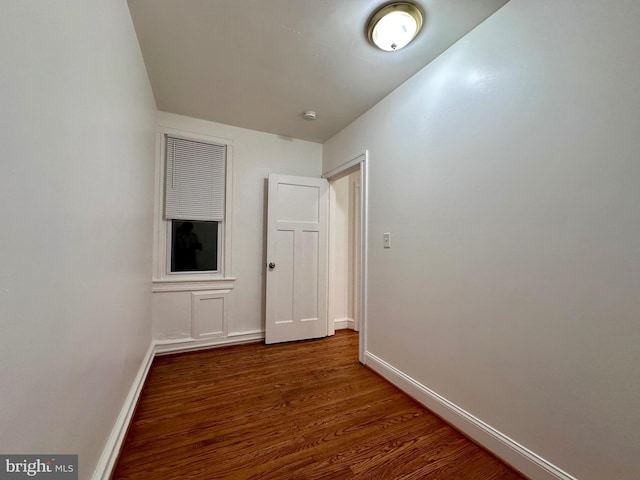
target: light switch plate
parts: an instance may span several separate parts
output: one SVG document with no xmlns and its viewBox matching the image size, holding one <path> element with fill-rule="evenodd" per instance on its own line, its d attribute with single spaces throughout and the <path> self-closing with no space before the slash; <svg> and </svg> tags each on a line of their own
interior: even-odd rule
<svg viewBox="0 0 640 480">
<path fill-rule="evenodd" d="M 391 233 L 389 232 L 383 234 L 383 244 L 384 248 L 391 248 Z"/>
</svg>

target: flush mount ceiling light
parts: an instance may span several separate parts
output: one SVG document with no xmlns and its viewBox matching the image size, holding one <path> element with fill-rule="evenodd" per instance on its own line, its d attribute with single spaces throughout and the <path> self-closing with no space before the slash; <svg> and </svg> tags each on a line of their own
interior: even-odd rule
<svg viewBox="0 0 640 480">
<path fill-rule="evenodd" d="M 396 51 L 408 45 L 417 35 L 422 27 L 423 21 L 422 13 L 416 4 L 408 2 L 395 2 L 382 7 L 373 14 L 368 23 L 367 28 L 368 39 L 372 44 L 385 51 Z"/>
</svg>

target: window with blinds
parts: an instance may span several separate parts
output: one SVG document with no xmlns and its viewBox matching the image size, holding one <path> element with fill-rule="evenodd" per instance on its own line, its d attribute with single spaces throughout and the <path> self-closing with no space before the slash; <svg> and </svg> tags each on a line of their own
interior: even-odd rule
<svg viewBox="0 0 640 480">
<path fill-rule="evenodd" d="M 212 221 L 220 222 L 224 220 L 225 204 L 225 180 L 226 146 L 176 138 L 167 136 L 166 143 L 165 219 L 170 220 L 189 220 Z"/>
<path fill-rule="evenodd" d="M 219 238 L 221 234 L 225 211 L 226 155 L 226 146 L 174 137 L 166 136 L 166 147 L 165 210 L 164 215 L 171 230 L 167 238 L 168 255 L 167 260 L 167 273 L 214 273 L 219 271 L 220 245 Z"/>
</svg>

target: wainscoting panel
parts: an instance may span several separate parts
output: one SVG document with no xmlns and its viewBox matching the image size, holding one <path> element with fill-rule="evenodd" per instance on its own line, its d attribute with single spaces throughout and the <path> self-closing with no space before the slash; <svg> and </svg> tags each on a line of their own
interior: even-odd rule
<svg viewBox="0 0 640 480">
<path fill-rule="evenodd" d="M 197 339 L 226 336 L 227 330 L 228 307 L 230 290 L 217 290 L 215 291 L 192 292 L 191 297 L 192 302 L 191 315 L 192 324 L 191 335 L 193 339 Z"/>
</svg>

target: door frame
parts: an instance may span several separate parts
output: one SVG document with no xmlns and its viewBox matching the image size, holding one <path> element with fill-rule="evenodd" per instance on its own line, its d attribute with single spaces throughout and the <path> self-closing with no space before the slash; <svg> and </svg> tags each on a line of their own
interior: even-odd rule
<svg viewBox="0 0 640 480">
<path fill-rule="evenodd" d="M 368 150 L 364 150 L 336 168 L 322 175 L 322 178 L 327 179 L 330 183 L 359 169 L 360 173 L 360 226 L 359 271 L 353 274 L 359 276 L 358 292 L 354 292 L 354 298 L 357 304 L 358 316 L 360 318 L 355 319 L 359 326 L 359 362 L 366 365 L 365 356 L 367 349 L 367 270 L 368 244 Z M 328 317 L 328 332 L 335 332 L 334 319 Z M 329 293 L 327 312 L 333 312 L 332 304 L 333 298 Z M 333 255 L 330 241 L 329 254 L 329 265 L 332 265 Z M 329 215 L 329 221 L 330 237 L 332 221 L 330 204 Z M 328 268 L 329 282 L 331 282 L 332 269 Z"/>
</svg>

